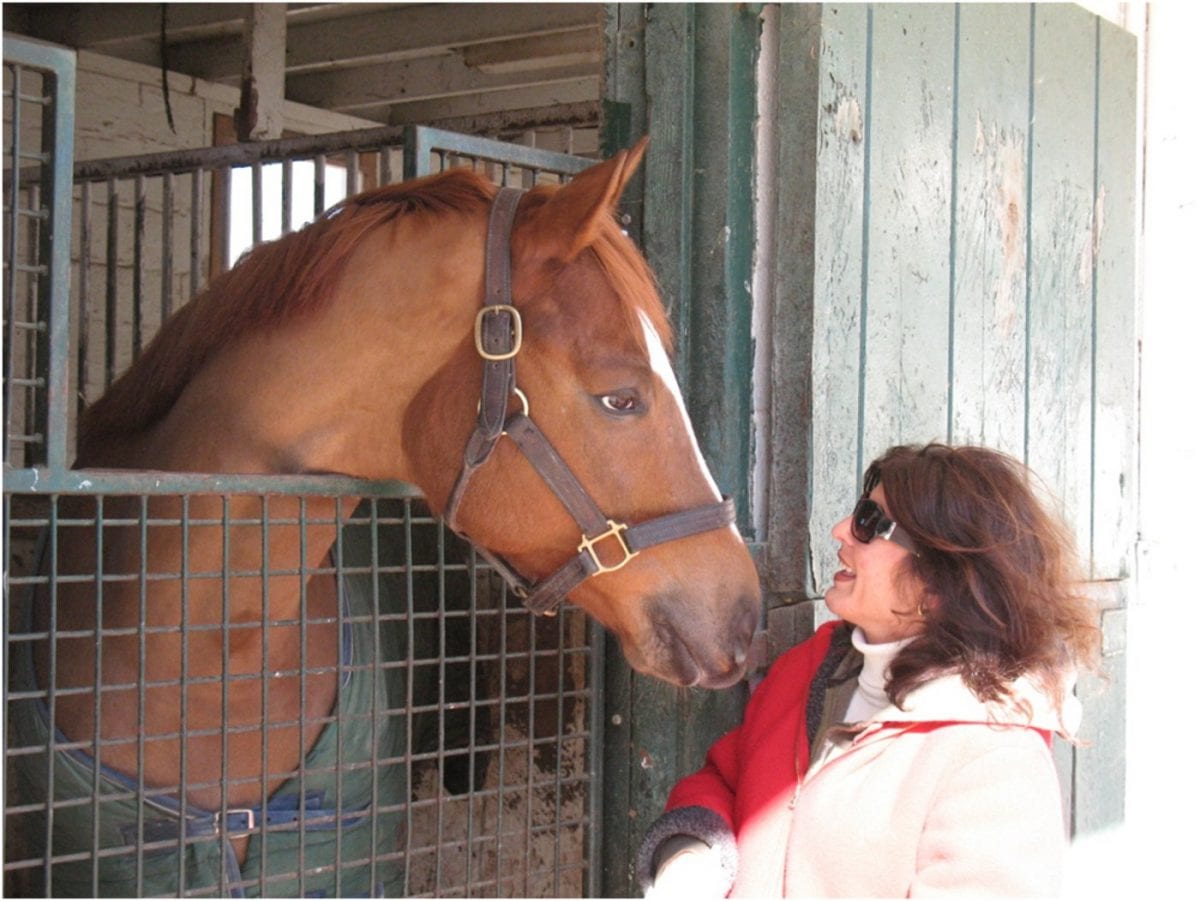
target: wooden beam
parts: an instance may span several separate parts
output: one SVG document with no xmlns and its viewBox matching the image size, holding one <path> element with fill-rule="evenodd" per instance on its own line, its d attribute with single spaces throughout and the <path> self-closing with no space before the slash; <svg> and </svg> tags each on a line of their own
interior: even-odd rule
<svg viewBox="0 0 1200 901">
<path fill-rule="evenodd" d="M 576 135 L 581 135 L 580 129 L 598 129 L 601 116 L 601 105 L 599 99 L 559 105 L 516 109 L 507 107 L 501 112 L 437 119 L 425 119 L 423 124 L 465 134 L 483 135 L 507 141 L 515 133 L 561 127 L 573 129 Z M 583 146 L 553 148 L 562 152 L 595 154 L 597 150 L 597 135 L 583 137 Z"/>
<path fill-rule="evenodd" d="M 161 28 L 162 3 L 107 3 L 102 6 L 94 4 L 22 4 L 37 36 L 74 47 L 92 49 L 125 58 L 121 47 L 147 41 L 158 44 Z M 241 22 L 252 4 L 196 3 L 166 3 L 168 31 L 172 39 L 183 40 L 226 34 L 236 43 L 240 40 Z"/>
<path fill-rule="evenodd" d="M 451 53 L 432 58 L 375 65 L 349 70 L 294 76 L 287 79 L 288 99 L 329 109 L 355 111 L 392 104 L 527 87 L 560 81 L 571 81 L 591 77 L 598 80 L 598 65 L 590 64 L 559 67 L 531 73 L 517 72 L 494 75 L 469 69 L 459 55 Z"/>
<path fill-rule="evenodd" d="M 356 66 L 366 63 L 416 58 L 488 41 L 530 38 L 574 29 L 598 27 L 603 4 L 483 4 L 440 4 L 388 9 L 312 23 L 294 24 L 289 16 L 287 70 L 289 75 Z M 236 77 L 241 67 L 237 41 L 225 38 L 178 44 L 171 47 L 172 68 L 207 80 L 220 81 Z"/>
<path fill-rule="evenodd" d="M 600 76 L 596 74 L 568 81 L 534 85 L 511 89 L 395 104 L 390 107 L 389 124 L 425 124 L 447 120 L 499 115 L 509 112 L 596 103 L 600 96 Z M 376 118 L 380 114 L 372 109 L 370 118 Z"/>
<path fill-rule="evenodd" d="M 524 38 L 471 45 L 462 50 L 463 60 L 468 67 L 491 74 L 497 74 L 582 64 L 600 65 L 602 42 L 600 31 L 593 27 L 540 36 L 532 40 Z"/>
</svg>

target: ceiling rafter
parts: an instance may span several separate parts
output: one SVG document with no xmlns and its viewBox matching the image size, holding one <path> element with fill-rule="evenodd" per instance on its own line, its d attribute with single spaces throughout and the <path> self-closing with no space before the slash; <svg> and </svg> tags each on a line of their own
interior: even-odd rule
<svg viewBox="0 0 1200 901">
<path fill-rule="evenodd" d="M 599 99 L 602 61 L 603 3 L 327 3 L 286 3 L 285 99 L 383 122 L 415 122 L 414 116 L 482 121 L 512 112 L 522 122 L 538 119 L 537 108 L 545 107 L 551 120 L 570 110 L 593 110 Z M 4 6 L 5 28 L 45 40 L 155 67 L 163 66 L 162 15 L 166 12 L 165 65 L 169 70 L 207 81 L 237 86 L 243 76 L 245 48 L 244 20 L 253 5 L 242 3 L 8 4 Z"/>
</svg>

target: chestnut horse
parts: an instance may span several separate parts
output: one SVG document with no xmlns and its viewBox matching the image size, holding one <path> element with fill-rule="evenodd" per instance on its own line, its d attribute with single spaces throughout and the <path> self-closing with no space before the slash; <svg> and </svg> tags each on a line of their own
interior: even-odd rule
<svg viewBox="0 0 1200 901">
<path fill-rule="evenodd" d="M 729 515 L 634 551 L 621 532 L 695 508 L 716 509 L 722 500 L 696 444 L 669 362 L 669 325 L 648 266 L 613 218 L 616 201 L 644 154 L 645 141 L 557 187 L 539 186 L 513 199 L 505 263 L 510 263 L 509 352 L 487 355 L 478 335 L 495 186 L 469 170 L 456 170 L 352 196 L 303 230 L 257 248 L 169 319 L 145 352 L 81 420 L 77 467 L 244 474 L 331 473 L 412 483 L 475 544 L 533 584 L 551 578 L 569 559 L 593 560 L 568 596 L 617 636 L 633 668 L 677 685 L 720 688 L 740 679 L 760 610 L 757 571 Z M 52 685 L 54 724 L 67 740 L 80 742 L 102 767 L 202 811 L 227 811 L 257 806 L 294 774 L 329 722 L 339 695 L 338 585 L 330 560 L 340 526 L 334 498 L 188 497 L 104 498 L 102 543 L 92 527 L 58 528 L 54 603 L 42 592 L 33 626 L 55 636 L 34 649 L 33 670 L 40 686 Z M 539 433 L 568 476 L 614 527 L 591 548 L 567 505 L 510 434 L 515 422 Z M 497 358 L 520 365 L 500 394 L 506 431 L 464 469 L 464 451 L 488 411 L 486 367 Z M 61 520 L 96 518 L 94 502 L 64 500 Z M 244 860 L 247 838 L 225 843 Z"/>
</svg>

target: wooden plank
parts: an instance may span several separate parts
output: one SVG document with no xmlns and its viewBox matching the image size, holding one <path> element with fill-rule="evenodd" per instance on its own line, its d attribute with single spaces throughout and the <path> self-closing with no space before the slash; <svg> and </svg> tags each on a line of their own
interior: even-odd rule
<svg viewBox="0 0 1200 901">
<path fill-rule="evenodd" d="M 534 117 L 552 107 L 571 108 L 579 104 L 597 104 L 600 94 L 600 77 L 593 74 L 574 80 L 543 85 L 537 85 L 436 99 L 397 103 L 384 107 L 361 111 L 391 125 L 424 125 L 435 124 L 448 127 L 451 120 L 464 120 L 474 117 L 501 116 L 506 115 Z"/>
<path fill-rule="evenodd" d="M 719 487 L 735 500 L 741 534 L 752 537 L 749 488 L 750 432 L 752 415 L 751 382 L 754 352 L 751 334 L 751 292 L 755 235 L 753 170 L 755 141 L 757 15 L 747 7 L 698 4 L 695 15 L 695 53 L 698 61 L 690 127 L 695 161 L 693 211 L 691 338 L 680 350 L 691 357 L 687 384 L 683 386 L 697 437 Z"/>
<path fill-rule="evenodd" d="M 953 245 L 954 283 L 952 332 L 951 439 L 955 442 L 980 443 L 1021 457 L 1024 451 L 1026 222 L 1028 206 L 1026 168 L 1029 115 L 1030 16 L 1027 7 L 970 3 L 959 9 L 955 228 Z"/>
<path fill-rule="evenodd" d="M 287 77 L 287 94 L 291 100 L 340 111 L 358 111 L 399 102 L 432 100 L 474 93 L 525 88 L 596 77 L 596 64 L 590 62 L 529 71 L 494 73 L 481 72 L 467 66 L 458 54 L 447 54 L 423 59 L 378 64 L 330 72 L 291 76 Z"/>
<path fill-rule="evenodd" d="M 765 522 L 765 551 L 761 572 L 769 606 L 803 600 L 808 582 L 809 472 L 813 447 L 811 432 L 814 416 L 813 386 L 814 238 L 816 233 L 817 157 L 821 131 L 820 58 L 822 11 L 818 5 L 786 3 L 779 8 L 777 69 L 774 75 L 776 109 L 762 111 L 775 122 L 774 198 L 766 198 L 766 214 L 773 219 L 773 274 L 769 273 L 764 285 L 770 325 L 767 336 L 756 334 L 757 354 L 770 356 L 763 370 L 770 389 L 765 414 L 767 431 L 764 446 L 755 446 L 756 455 L 766 455 L 765 510 L 759 511 Z"/>
<path fill-rule="evenodd" d="M 947 430 L 949 349 L 948 324 L 953 116 L 954 7 L 949 5 L 882 5 L 874 8 L 870 112 L 870 182 L 866 208 L 868 263 L 863 299 L 866 328 L 861 441 L 865 461 L 894 444 L 945 438 Z"/>
<path fill-rule="evenodd" d="M 643 239 L 644 250 L 658 280 L 662 296 L 676 328 L 676 347 L 685 347 L 689 341 L 691 285 L 691 228 L 695 165 L 691 140 L 692 107 L 694 100 L 694 60 L 690 51 L 694 38 L 694 8 L 688 4 L 658 4 L 647 9 L 644 33 L 644 91 L 648 103 L 654 100 L 654 116 L 648 116 L 649 149 L 644 164 L 645 184 L 654 188 L 645 192 Z M 674 366 L 682 388 L 690 382 L 687 355 L 677 355 Z"/>
<path fill-rule="evenodd" d="M 1137 233 L 1137 42 L 1134 36 L 1105 21 L 1099 21 L 1099 80 L 1094 252 L 1095 265 L 1096 348 L 1093 438 L 1095 468 L 1093 476 L 1091 574 L 1094 579 L 1129 578 L 1133 572 L 1132 556 L 1136 531 L 1135 483 L 1137 412 L 1137 384 L 1136 305 L 1137 287 L 1135 246 L 1129 237 Z"/>
<path fill-rule="evenodd" d="M 823 593 L 836 569 L 836 547 L 828 531 L 849 512 L 861 480 L 858 439 L 861 314 L 864 263 L 863 202 L 866 192 L 867 119 L 869 108 L 867 57 L 869 6 L 852 4 L 826 6 L 821 20 L 819 128 L 816 167 L 813 297 L 811 504 L 805 545 L 809 550 L 810 579 L 807 588 L 812 597 Z"/>
<path fill-rule="evenodd" d="M 1126 635 L 1126 611 L 1122 609 L 1104 610 L 1102 621 L 1105 648 L 1102 676 L 1083 674 L 1076 690 L 1085 710 L 1080 732 L 1081 744 L 1074 749 L 1073 779 L 1063 787 L 1070 793 L 1072 835 L 1086 834 L 1119 824 L 1124 820 L 1127 676 L 1127 655 L 1124 647 Z"/>
<path fill-rule="evenodd" d="M 1028 312 L 1028 358 L 1026 460 L 1058 500 L 1080 548 L 1086 552 L 1090 542 L 1092 359 L 1092 230 L 1095 121 L 1095 17 L 1074 6 L 1053 4 L 1034 7 L 1033 62 L 1033 121 L 1031 140 Z"/>
</svg>

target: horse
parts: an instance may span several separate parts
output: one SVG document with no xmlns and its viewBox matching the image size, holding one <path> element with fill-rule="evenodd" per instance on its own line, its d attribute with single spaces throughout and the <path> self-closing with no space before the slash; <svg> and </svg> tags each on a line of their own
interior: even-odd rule
<svg viewBox="0 0 1200 901">
<path fill-rule="evenodd" d="M 549 613 L 565 595 L 615 635 L 633 669 L 681 687 L 726 688 L 742 677 L 761 605 L 757 572 L 699 449 L 670 365 L 671 327 L 649 266 L 615 219 L 615 206 L 645 152 L 646 139 L 559 185 L 507 190 L 464 168 L 370 190 L 347 199 L 301 230 L 255 248 L 168 319 L 137 361 L 81 416 L 76 468 L 248 474 L 329 474 L 412 483 L 446 522 L 496 564 L 537 613 Z M 338 624 L 345 593 L 332 560 L 346 551 L 344 502 L 330 497 L 195 496 L 64 500 L 51 556 L 57 587 L 34 598 L 32 629 L 51 637 L 32 644 L 30 676 L 53 702 L 47 727 L 109 792 L 152 806 L 108 836 L 102 815 L 63 845 L 83 850 L 113 841 L 185 845 L 197 859 L 207 853 L 218 875 L 187 880 L 176 861 L 166 877 L 181 890 L 225 890 L 254 881 L 244 871 L 258 834 L 276 799 L 329 734 L 348 688 L 338 669 L 356 638 Z M 369 797 L 349 812 L 302 795 L 281 816 L 311 820 L 306 840 L 369 819 L 383 833 Z M 114 894 L 140 891 L 153 862 L 147 857 L 116 877 Z M 56 875 L 55 892 L 96 891 L 93 880 Z M 389 891 L 394 885 L 341 883 L 342 893 Z M 298 885 L 259 874 L 260 887 L 295 893 Z M 362 690 L 368 710 L 383 704 L 374 684 Z M 355 794 L 334 772 L 331 794 Z M 71 780 L 53 763 L 55 791 Z"/>
</svg>

